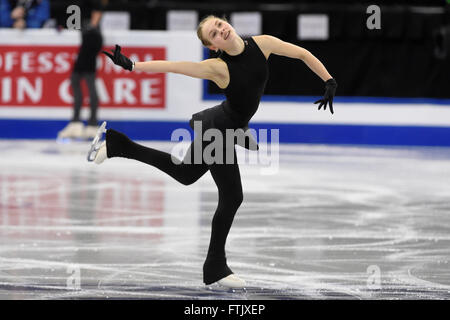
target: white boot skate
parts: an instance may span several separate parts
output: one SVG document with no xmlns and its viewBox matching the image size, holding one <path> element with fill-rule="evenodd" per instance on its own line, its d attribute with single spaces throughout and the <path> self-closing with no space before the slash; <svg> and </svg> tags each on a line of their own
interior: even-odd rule
<svg viewBox="0 0 450 320">
<path fill-rule="evenodd" d="M 240 289 L 245 288 L 246 284 L 244 280 L 240 279 L 239 277 L 234 274 L 232 274 L 228 276 L 224 278 L 223 278 L 217 282 L 219 285 L 230 288 L 236 289 Z"/>
<path fill-rule="evenodd" d="M 58 132 L 57 140 L 58 139 L 80 139 L 84 137 L 84 124 L 80 121 L 72 121 L 62 130 Z"/>
<path fill-rule="evenodd" d="M 91 146 L 87 156 L 87 160 L 90 162 L 94 161 L 97 165 L 101 163 L 107 158 L 106 141 L 104 141 L 100 142 L 100 141 L 102 137 L 103 133 L 106 133 L 106 121 L 104 121 L 98 130 L 91 144 Z"/>
</svg>

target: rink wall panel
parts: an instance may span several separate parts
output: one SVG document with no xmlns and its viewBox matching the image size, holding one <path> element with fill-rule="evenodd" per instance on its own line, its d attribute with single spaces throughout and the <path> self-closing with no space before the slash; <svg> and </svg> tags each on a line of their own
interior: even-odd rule
<svg viewBox="0 0 450 320">
<path fill-rule="evenodd" d="M 430 99 L 417 99 L 354 97 L 336 97 L 333 116 L 329 111 L 318 110 L 313 103 L 324 92 L 317 92 L 317 96 L 264 96 L 258 111 L 249 125 L 254 129 L 278 129 L 280 143 L 295 143 L 446 146 L 450 146 L 450 104 L 448 100 Z M 58 131 L 64 127 L 72 115 L 72 98 L 69 80 L 72 66 L 80 43 L 80 34 L 76 31 L 36 30 L 0 30 L 0 139 L 55 139 Z M 123 131 L 133 138 L 143 140 L 171 140 L 171 134 L 175 129 L 184 128 L 189 130 L 188 121 L 193 113 L 220 103 L 224 96 L 208 94 L 204 81 L 176 74 L 132 73 L 117 68 L 103 55 L 99 55 L 97 85 L 100 100 L 99 121 L 108 120 L 108 126 Z M 104 32 L 104 49 L 112 48 L 116 43 L 121 45 L 125 53 L 138 60 L 202 61 L 204 52 L 194 32 L 136 31 Z M 81 118 L 87 119 L 89 114 L 87 93 Z"/>
<path fill-rule="evenodd" d="M 257 141 L 262 134 L 269 136 L 267 142 L 321 144 L 354 145 L 395 146 L 443 146 L 450 147 L 450 128 L 443 127 L 379 126 L 349 125 L 296 124 L 255 123 L 250 127 L 257 132 Z M 187 122 L 173 121 L 120 121 L 114 120 L 108 122 L 108 126 L 115 129 L 126 133 L 131 139 L 140 140 L 175 141 L 182 141 L 172 137 L 171 133 L 178 129 L 186 129 L 189 133 L 189 137 L 193 138 L 193 132 Z M 1 138 L 6 139 L 54 139 L 57 131 L 64 127 L 66 121 L 58 120 L 0 119 L 1 133 Z M 272 139 L 271 130 L 278 130 L 279 134 L 277 140 Z"/>
</svg>

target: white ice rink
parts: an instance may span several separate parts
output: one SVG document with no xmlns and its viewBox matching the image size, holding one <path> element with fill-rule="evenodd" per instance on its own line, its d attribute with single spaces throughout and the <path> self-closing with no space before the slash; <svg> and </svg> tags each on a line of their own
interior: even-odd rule
<svg viewBox="0 0 450 320">
<path fill-rule="evenodd" d="M 216 207 L 217 191 L 209 172 L 194 185 L 184 186 L 152 167 L 131 160 L 111 159 L 99 166 L 85 161 L 88 143 L 58 144 L 54 141 L 2 140 L 0 147 L 0 299 L 85 299 L 89 298 L 214 299 L 450 299 L 450 149 L 434 148 L 374 148 L 302 145 L 281 145 L 278 173 L 263 176 L 260 165 L 240 165 L 245 200 L 237 214 L 227 242 L 227 256 L 229 267 L 249 284 L 246 290 L 230 291 L 215 286 L 205 287 L 202 282 L 202 267 L 209 241 L 211 220 Z M 171 145 L 159 142 L 142 143 L 169 152 Z"/>
</svg>

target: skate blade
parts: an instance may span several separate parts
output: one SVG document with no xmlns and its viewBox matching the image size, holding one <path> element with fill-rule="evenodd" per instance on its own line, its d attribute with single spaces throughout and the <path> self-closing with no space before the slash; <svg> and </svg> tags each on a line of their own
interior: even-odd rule
<svg viewBox="0 0 450 320">
<path fill-rule="evenodd" d="M 102 136 L 106 131 L 106 122 L 105 120 L 99 128 L 96 135 L 92 141 L 90 149 L 87 155 L 87 161 L 91 162 L 94 161 L 97 154 L 99 150 L 101 145 L 101 141 L 100 140 Z"/>
</svg>

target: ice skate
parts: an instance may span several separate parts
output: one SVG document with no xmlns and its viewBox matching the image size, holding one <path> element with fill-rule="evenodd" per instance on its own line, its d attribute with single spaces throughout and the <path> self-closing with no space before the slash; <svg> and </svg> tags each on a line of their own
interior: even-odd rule
<svg viewBox="0 0 450 320">
<path fill-rule="evenodd" d="M 240 289 L 245 288 L 246 284 L 244 280 L 240 279 L 239 277 L 234 274 L 232 274 L 216 282 L 221 286 L 234 289 Z"/>
<path fill-rule="evenodd" d="M 72 121 L 62 130 L 58 132 L 57 140 L 58 139 L 79 139 L 84 137 L 84 124 L 80 121 Z"/>
<path fill-rule="evenodd" d="M 106 141 L 100 141 L 104 132 L 106 132 L 106 122 L 105 120 L 99 128 L 98 127 L 97 133 L 94 138 L 91 144 L 91 146 L 87 156 L 87 160 L 90 162 L 94 161 L 97 165 L 98 164 L 102 163 L 107 157 L 106 146 Z"/>
</svg>

